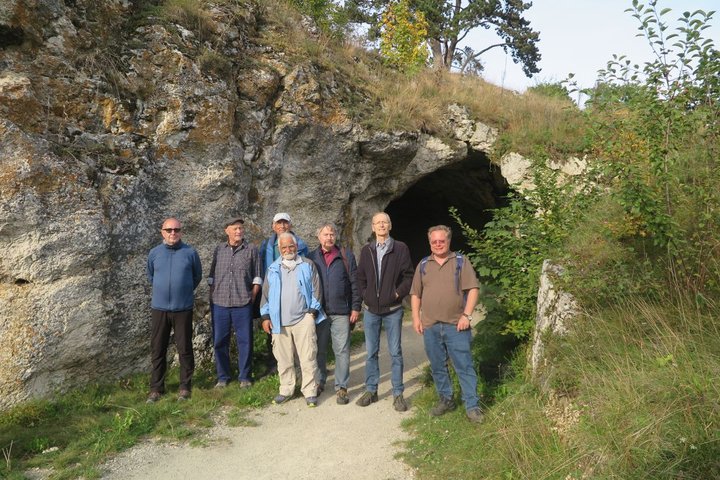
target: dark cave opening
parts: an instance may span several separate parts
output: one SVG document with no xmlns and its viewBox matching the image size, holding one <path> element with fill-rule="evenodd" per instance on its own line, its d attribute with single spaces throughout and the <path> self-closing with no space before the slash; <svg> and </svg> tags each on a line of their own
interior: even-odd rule
<svg viewBox="0 0 720 480">
<path fill-rule="evenodd" d="M 462 221 L 479 230 L 492 218 L 490 210 L 505 205 L 508 188 L 507 183 L 501 175 L 498 167 L 492 165 L 484 154 L 477 152 L 471 152 L 466 159 L 450 166 L 439 169 L 420 179 L 403 194 L 389 203 L 385 210 L 390 215 L 392 222 L 392 237 L 405 242 L 409 247 L 414 265 L 430 253 L 427 237 L 427 229 L 432 226 L 442 224 L 449 226 L 453 231 L 451 250 L 468 252 L 469 248 L 460 227 L 450 215 L 448 209 L 452 206 L 456 208 Z"/>
</svg>

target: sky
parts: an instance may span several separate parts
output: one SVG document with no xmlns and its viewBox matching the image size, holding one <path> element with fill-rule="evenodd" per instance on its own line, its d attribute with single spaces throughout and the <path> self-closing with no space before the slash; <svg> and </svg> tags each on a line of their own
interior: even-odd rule
<svg viewBox="0 0 720 480">
<path fill-rule="evenodd" d="M 592 87 L 597 79 L 597 71 L 605 67 L 614 54 L 625 55 L 634 63 L 641 64 L 650 59 L 652 53 L 646 39 L 637 37 L 639 22 L 626 9 L 632 6 L 632 0 L 533 0 L 533 4 L 526 12 L 525 18 L 529 20 L 533 29 L 540 32 L 539 48 L 542 58 L 539 64 L 541 72 L 527 79 L 520 66 L 513 63 L 511 56 L 496 48 L 482 56 L 485 70 L 482 76 L 491 83 L 521 92 L 530 86 L 546 82 L 560 82 L 573 72 L 579 88 Z M 711 28 L 705 31 L 705 37 L 713 39 L 716 48 L 720 50 L 720 0 L 658 0 L 658 7 L 673 9 L 662 18 L 672 23 L 685 11 L 706 10 L 718 10 L 711 21 Z M 490 31 L 480 29 L 470 33 L 464 43 L 478 50 L 492 42 L 497 41 L 497 37 Z M 640 0 L 644 5 L 649 0 Z"/>
</svg>

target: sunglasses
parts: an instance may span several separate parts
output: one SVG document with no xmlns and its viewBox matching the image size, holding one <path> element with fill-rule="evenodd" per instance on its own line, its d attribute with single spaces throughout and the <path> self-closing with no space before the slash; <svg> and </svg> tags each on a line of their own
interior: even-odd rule
<svg viewBox="0 0 720 480">
<path fill-rule="evenodd" d="M 169 233 L 173 232 L 177 233 L 181 232 L 181 228 L 163 228 L 162 230 L 167 233 Z"/>
</svg>

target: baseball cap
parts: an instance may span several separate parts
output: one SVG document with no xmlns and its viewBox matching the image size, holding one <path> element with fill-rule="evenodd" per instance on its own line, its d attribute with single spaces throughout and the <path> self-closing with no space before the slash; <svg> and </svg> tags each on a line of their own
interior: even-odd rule
<svg viewBox="0 0 720 480">
<path fill-rule="evenodd" d="M 283 220 L 287 221 L 288 223 L 292 223 L 289 214 L 284 212 L 281 212 L 276 214 L 273 218 L 273 223 Z"/>
</svg>

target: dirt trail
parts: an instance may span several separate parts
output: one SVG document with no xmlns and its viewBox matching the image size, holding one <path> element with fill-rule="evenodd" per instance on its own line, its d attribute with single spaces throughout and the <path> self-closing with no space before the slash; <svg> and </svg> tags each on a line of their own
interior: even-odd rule
<svg viewBox="0 0 720 480">
<path fill-rule="evenodd" d="M 409 412 L 399 413 L 392 408 L 389 361 L 384 333 L 381 339 L 379 401 L 365 408 L 359 407 L 353 402 L 363 393 L 365 345 L 351 354 L 350 404 L 342 406 L 336 404 L 332 387 L 334 380 L 332 376 L 327 380 L 331 390 L 320 395 L 318 408 L 307 408 L 302 396 L 282 405 L 273 405 L 253 411 L 248 418 L 258 426 L 240 427 L 216 426 L 208 432 L 209 447 L 194 447 L 184 444 L 161 444 L 146 442 L 125 452 L 105 465 L 103 479 L 110 480 L 155 479 L 192 480 L 215 479 L 285 479 L 404 480 L 413 478 L 413 470 L 393 456 L 402 449 L 398 443 L 408 438 L 400 426 L 401 421 L 411 415 L 413 397 L 420 387 L 419 375 L 426 360 L 421 337 L 414 332 L 410 323 L 403 323 L 403 344 L 405 396 L 410 406 Z"/>
</svg>

